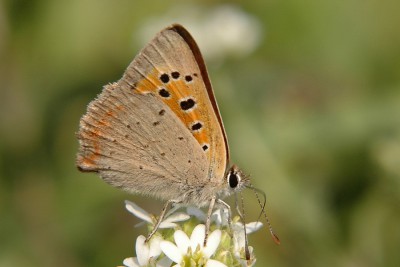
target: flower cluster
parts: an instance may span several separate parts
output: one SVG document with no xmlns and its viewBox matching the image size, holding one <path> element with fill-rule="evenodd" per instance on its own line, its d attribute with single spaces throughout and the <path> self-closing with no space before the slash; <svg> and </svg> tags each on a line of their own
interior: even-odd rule
<svg viewBox="0 0 400 267">
<path fill-rule="evenodd" d="M 229 228 L 227 221 L 228 213 L 226 209 L 218 209 L 212 214 L 211 221 L 211 232 L 208 237 L 205 246 L 204 244 L 206 228 L 204 224 L 206 217 L 202 210 L 192 207 L 188 207 L 185 212 L 180 212 L 176 210 L 179 208 L 172 208 L 166 215 L 158 230 L 148 242 L 145 242 L 146 237 L 142 235 L 136 239 L 136 257 L 126 258 L 123 263 L 126 267 L 152 266 L 157 267 L 177 266 L 213 266 L 217 267 L 228 266 L 253 266 L 255 262 L 255 258 L 252 247 L 249 247 L 250 255 L 250 260 L 245 260 L 245 240 L 243 224 L 239 223 L 239 218 L 235 217 L 232 222 L 232 229 Z M 126 200 L 126 206 L 127 210 L 137 217 L 148 223 L 150 231 L 156 222 L 150 214 L 132 202 Z M 261 222 L 253 222 L 245 225 L 247 233 L 251 233 L 263 227 Z"/>
</svg>

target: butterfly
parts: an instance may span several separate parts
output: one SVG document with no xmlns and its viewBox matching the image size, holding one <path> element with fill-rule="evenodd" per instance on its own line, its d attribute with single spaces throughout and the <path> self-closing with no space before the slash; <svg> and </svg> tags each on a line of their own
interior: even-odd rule
<svg viewBox="0 0 400 267">
<path fill-rule="evenodd" d="M 170 203 L 177 203 L 195 205 L 199 207 L 209 205 L 206 229 L 208 234 L 211 213 L 216 202 L 229 207 L 222 199 L 227 196 L 251 186 L 249 178 L 235 165 L 229 165 L 229 148 L 223 124 L 204 61 L 196 42 L 187 30 L 182 25 L 174 24 L 160 31 L 141 51 L 130 64 L 120 80 L 105 86 L 99 96 L 88 105 L 86 114 L 81 118 L 78 135 L 79 143 L 79 151 L 77 157 L 77 165 L 80 170 L 86 172 L 97 172 L 103 180 L 112 185 L 127 191 L 157 198 L 166 202 L 157 225 L 149 237 L 155 232 Z"/>
</svg>

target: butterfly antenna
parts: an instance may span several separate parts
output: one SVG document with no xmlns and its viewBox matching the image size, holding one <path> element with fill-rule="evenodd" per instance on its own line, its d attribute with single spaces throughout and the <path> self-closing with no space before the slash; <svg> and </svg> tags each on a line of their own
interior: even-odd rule
<svg viewBox="0 0 400 267">
<path fill-rule="evenodd" d="M 278 245 L 280 244 L 280 241 L 278 237 L 274 232 L 272 226 L 268 217 L 265 210 L 266 204 L 266 193 L 261 190 L 256 188 L 251 185 L 250 185 L 246 188 L 252 189 L 254 193 L 261 208 L 261 212 L 260 213 L 259 218 L 264 214 L 265 219 L 267 223 L 269 230 L 269 231 L 274 242 Z M 259 195 L 260 193 L 263 197 L 263 202 L 261 202 Z"/>
</svg>

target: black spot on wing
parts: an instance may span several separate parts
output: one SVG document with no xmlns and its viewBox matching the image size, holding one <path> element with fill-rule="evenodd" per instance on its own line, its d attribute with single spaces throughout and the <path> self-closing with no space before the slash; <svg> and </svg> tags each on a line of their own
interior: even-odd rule
<svg viewBox="0 0 400 267">
<path fill-rule="evenodd" d="M 203 126 L 201 122 L 198 122 L 194 123 L 191 127 L 192 131 L 200 130 Z"/>
<path fill-rule="evenodd" d="M 192 98 L 188 98 L 187 100 L 184 100 L 180 102 L 180 106 L 182 109 L 182 110 L 186 111 L 194 107 L 196 103 Z"/>
<path fill-rule="evenodd" d="M 187 82 L 191 82 L 193 79 L 194 78 L 190 75 L 186 75 L 185 77 L 185 81 Z"/>
<path fill-rule="evenodd" d="M 176 80 L 177 79 L 180 77 L 180 73 L 176 71 L 175 71 L 171 73 L 172 78 Z"/>
<path fill-rule="evenodd" d="M 164 84 L 165 82 L 165 84 L 169 82 L 170 79 L 168 74 L 164 73 L 165 74 L 160 75 L 160 79 Z"/>
<path fill-rule="evenodd" d="M 164 98 L 166 98 L 170 97 L 170 95 L 169 91 L 164 88 L 163 88 L 159 90 L 159 95 Z"/>
</svg>

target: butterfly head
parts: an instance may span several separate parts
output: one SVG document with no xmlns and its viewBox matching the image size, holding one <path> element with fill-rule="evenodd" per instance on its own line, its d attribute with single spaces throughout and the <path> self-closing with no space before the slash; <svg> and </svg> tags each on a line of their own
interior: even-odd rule
<svg viewBox="0 0 400 267">
<path fill-rule="evenodd" d="M 235 192 L 240 191 L 247 186 L 250 185 L 250 181 L 249 177 L 244 174 L 239 168 L 237 165 L 232 165 L 228 170 L 225 177 L 230 192 Z"/>
</svg>

